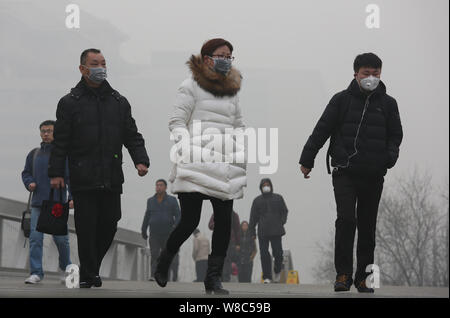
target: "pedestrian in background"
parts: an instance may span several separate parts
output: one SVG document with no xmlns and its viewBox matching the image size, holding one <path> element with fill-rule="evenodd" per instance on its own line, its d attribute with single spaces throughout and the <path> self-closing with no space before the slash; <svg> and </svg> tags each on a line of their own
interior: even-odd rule
<svg viewBox="0 0 450 318">
<path fill-rule="evenodd" d="M 237 261 L 237 250 L 239 249 L 240 239 L 240 219 L 238 214 L 233 210 L 231 229 L 230 240 L 224 262 L 222 277 L 222 282 L 230 282 L 233 268 L 232 267 L 232 263 Z M 208 226 L 210 230 L 214 231 L 214 215 L 212 215 L 209 222 Z"/>
<path fill-rule="evenodd" d="M 237 256 L 238 274 L 239 282 L 246 282 L 250 283 L 251 281 L 253 266 L 253 260 L 257 252 L 257 249 L 255 239 L 252 235 L 249 230 L 249 225 L 247 221 L 242 221 L 240 228 L 240 243 L 239 247 L 237 251 Z"/>
<path fill-rule="evenodd" d="M 208 257 L 210 253 L 210 244 L 209 239 L 202 234 L 198 228 L 193 233 L 194 239 L 192 256 L 195 262 L 196 270 L 196 280 L 193 282 L 203 282 L 206 276 L 207 269 L 208 263 Z"/>
<path fill-rule="evenodd" d="M 142 236 L 146 241 L 149 237 L 149 242 L 151 257 L 151 275 L 150 280 L 154 281 L 154 274 L 156 270 L 157 259 L 165 245 L 170 234 L 178 223 L 180 218 L 180 209 L 176 197 L 167 194 L 167 182 L 163 179 L 156 180 L 155 189 L 156 193 L 147 200 L 147 205 L 141 229 Z M 172 262 L 173 267 L 170 268 L 176 270 L 172 277 L 177 278 L 177 259 Z M 147 234 L 148 228 L 150 232 L 150 238 Z"/>
<path fill-rule="evenodd" d="M 51 187 L 48 175 L 48 166 L 50 154 L 53 147 L 52 143 L 55 121 L 48 120 L 41 123 L 39 127 L 42 141 L 40 147 L 34 149 L 28 154 L 22 176 L 22 180 L 27 190 L 33 193 L 31 205 L 31 215 L 29 261 L 30 259 L 30 276 L 25 281 L 26 284 L 35 284 L 39 282 L 43 279 L 44 275 L 42 264 L 44 234 L 35 230 L 41 211 L 42 202 L 49 199 Z M 54 241 L 58 250 L 59 256 L 59 267 L 61 283 L 65 283 L 65 271 L 67 266 L 71 264 L 70 255 L 70 251 L 69 234 L 65 235 L 52 235 Z M 64 178 L 66 186 L 58 191 L 63 191 L 62 197 L 64 202 L 67 200 L 68 181 L 69 175 L 67 161 L 65 161 Z M 59 202 L 59 193 L 55 190 L 53 199 Z M 69 190 L 69 200 L 70 208 L 73 208 L 73 201 Z"/>
<path fill-rule="evenodd" d="M 287 220 L 288 210 L 282 196 L 273 192 L 273 186 L 270 178 L 263 178 L 260 183 L 260 190 L 262 194 L 255 198 L 252 204 L 251 210 L 249 227 L 253 237 L 256 237 L 256 226 L 258 226 L 258 236 L 261 259 L 261 263 L 263 272 L 263 281 L 265 284 L 273 282 L 278 283 L 280 280 L 280 275 L 282 267 L 283 257 L 282 238 L 286 233 L 284 227 Z M 272 278 L 272 258 L 269 252 L 269 243 L 271 244 L 274 260 L 274 271 L 275 277 Z"/>
</svg>

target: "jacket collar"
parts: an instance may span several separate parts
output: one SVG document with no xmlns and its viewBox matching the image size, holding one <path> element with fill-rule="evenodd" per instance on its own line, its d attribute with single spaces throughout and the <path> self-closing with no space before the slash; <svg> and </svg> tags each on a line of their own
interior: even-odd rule
<svg viewBox="0 0 450 318">
<path fill-rule="evenodd" d="M 71 94 L 78 98 L 83 95 L 87 95 L 100 96 L 102 97 L 110 94 L 115 91 L 114 90 L 110 85 L 108 81 L 104 80 L 98 89 L 95 89 L 89 86 L 86 81 L 82 76 L 81 79 L 74 88 L 71 89 Z"/>
<path fill-rule="evenodd" d="M 44 152 L 51 151 L 52 147 L 53 149 L 53 145 L 51 142 L 50 144 L 48 143 L 41 142 L 40 149 L 40 150 Z"/>
<path fill-rule="evenodd" d="M 384 83 L 380 80 L 380 81 L 377 87 L 371 94 L 369 93 L 367 94 L 362 91 L 361 90 L 359 85 L 355 78 L 353 79 L 347 89 L 348 92 L 354 96 L 359 98 L 364 99 L 369 95 L 375 95 L 373 96 L 380 95 L 385 95 L 386 93 L 386 87 Z"/>
<path fill-rule="evenodd" d="M 201 55 L 192 55 L 188 62 L 186 63 L 191 71 L 194 79 L 200 87 L 218 97 L 229 96 L 233 96 L 237 94 L 241 87 L 241 81 L 242 77 L 240 72 L 233 67 L 231 69 L 227 75 L 217 73 L 204 63 Z"/>
</svg>

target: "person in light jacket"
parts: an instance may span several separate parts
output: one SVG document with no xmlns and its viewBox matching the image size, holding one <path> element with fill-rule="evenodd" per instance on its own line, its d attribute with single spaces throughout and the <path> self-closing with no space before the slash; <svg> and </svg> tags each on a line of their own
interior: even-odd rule
<svg viewBox="0 0 450 318">
<path fill-rule="evenodd" d="M 172 193 L 178 194 L 181 208 L 181 220 L 168 239 L 165 250 L 161 253 L 154 278 L 161 287 L 165 287 L 167 283 L 167 273 L 170 262 L 183 243 L 193 232 L 199 223 L 203 200 L 210 200 L 213 207 L 215 226 L 212 238 L 212 252 L 208 259 L 208 269 L 204 284 L 207 293 L 228 294 L 227 290 L 223 289 L 220 279 L 230 237 L 233 206 L 233 200 L 243 198 L 243 188 L 246 184 L 246 163 L 238 159 L 244 150 L 242 144 L 230 134 L 230 130 L 234 136 L 245 128 L 237 95 L 241 87 L 241 73 L 232 66 L 232 58 L 233 47 L 230 42 L 220 38 L 207 41 L 202 47 L 200 55 L 192 55 L 187 63 L 193 76 L 184 81 L 179 88 L 173 111 L 169 123 L 169 129 L 176 142 L 175 147 L 178 157 L 174 160 L 174 165 L 169 178 Z M 221 137 L 224 142 L 233 142 L 232 147 L 210 148 L 209 142 L 216 137 Z M 215 154 L 214 160 L 208 160 L 206 154 Z M 196 158 L 199 152 L 203 160 Z M 187 143 L 190 149 L 182 148 Z"/>
<path fill-rule="evenodd" d="M 197 228 L 193 233 L 194 239 L 192 256 L 195 262 L 196 266 L 196 273 L 197 277 L 195 282 L 203 282 L 206 276 L 208 260 L 208 256 L 210 252 L 210 245 L 209 241 Z"/>
</svg>

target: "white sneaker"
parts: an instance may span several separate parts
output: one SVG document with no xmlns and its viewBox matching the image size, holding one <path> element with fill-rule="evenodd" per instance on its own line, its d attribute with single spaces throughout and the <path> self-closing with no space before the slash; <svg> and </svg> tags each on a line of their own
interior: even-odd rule
<svg viewBox="0 0 450 318">
<path fill-rule="evenodd" d="M 280 276 L 281 273 L 275 273 L 274 276 L 274 283 L 280 283 L 280 278 L 281 274 Z"/>
<path fill-rule="evenodd" d="M 269 279 L 264 279 L 263 283 L 266 284 L 270 284 L 271 282 L 271 280 Z"/>
<path fill-rule="evenodd" d="M 41 280 L 41 278 L 37 275 L 34 274 L 32 275 L 28 278 L 25 280 L 25 284 L 35 284 L 40 282 Z"/>
</svg>

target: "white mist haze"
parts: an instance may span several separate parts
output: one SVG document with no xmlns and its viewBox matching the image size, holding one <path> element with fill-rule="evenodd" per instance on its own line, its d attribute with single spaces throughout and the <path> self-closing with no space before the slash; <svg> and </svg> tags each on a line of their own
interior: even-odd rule
<svg viewBox="0 0 450 318">
<path fill-rule="evenodd" d="M 334 225 L 336 212 L 331 178 L 327 173 L 325 163 L 326 145 L 319 153 L 310 179 L 305 180 L 300 173 L 298 162 L 302 148 L 331 97 L 337 92 L 347 88 L 353 77 L 353 60 L 359 53 L 374 52 L 383 60 L 381 79 L 387 85 L 387 93 L 397 99 L 404 132 L 398 164 L 386 175 L 385 184 L 395 188 L 395 177 L 409 172 L 415 167 L 429 172 L 438 186 L 448 178 L 449 149 L 448 38 L 448 0 L 374 0 L 236 1 L 177 0 L 155 1 L 108 1 L 104 0 L 42 1 L 0 0 L 0 130 L 0 196 L 25 201 L 27 194 L 20 177 L 27 153 L 40 143 L 38 126 L 43 120 L 55 118 L 57 102 L 80 80 L 79 57 L 84 48 L 100 48 L 106 59 L 109 83 L 129 100 L 139 130 L 144 137 L 151 164 L 149 174 L 143 178 L 139 177 L 127 152 L 124 147 L 124 193 L 122 197 L 122 217 L 119 226 L 139 232 L 144 215 L 147 198 L 154 194 L 156 179 L 167 179 L 172 165 L 169 158 L 169 151 L 173 144 L 169 137 L 168 122 L 177 88 L 189 74 L 186 62 L 191 54 L 198 54 L 203 43 L 217 36 L 229 40 L 234 46 L 235 65 L 243 74 L 240 102 L 246 126 L 258 128 L 278 128 L 278 171 L 271 175 L 260 175 L 258 164 L 248 164 L 248 180 L 243 199 L 235 201 L 234 208 L 242 220 L 248 220 L 253 199 L 260 194 L 259 183 L 264 176 L 271 178 L 275 192 L 284 196 L 289 212 L 282 248 L 291 250 L 295 270 L 299 271 L 300 283 L 313 283 L 312 269 L 317 259 L 315 244 L 329 237 Z M 190 237 L 181 249 L 180 280 L 193 281 L 192 241 Z M 81 11 L 79 29 L 67 29 L 65 6 L 71 3 L 77 4 Z M 373 3 L 380 7 L 380 29 L 366 28 L 366 6 Z M 210 238 L 212 233 L 207 227 L 212 210 L 211 204 L 204 200 L 202 217 L 199 229 Z M 254 263 L 254 281 L 261 275 L 259 250 Z"/>
</svg>

